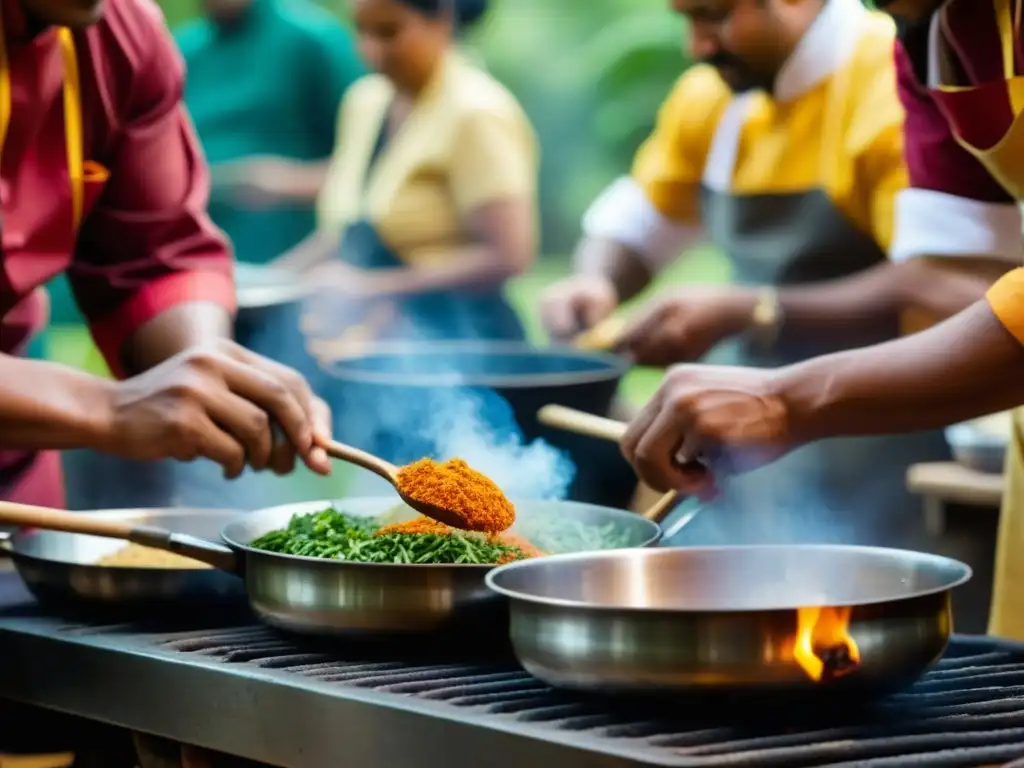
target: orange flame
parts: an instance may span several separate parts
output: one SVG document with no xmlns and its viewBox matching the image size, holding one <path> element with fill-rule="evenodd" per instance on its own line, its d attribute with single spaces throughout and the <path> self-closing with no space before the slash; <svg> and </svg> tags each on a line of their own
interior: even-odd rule
<svg viewBox="0 0 1024 768">
<path fill-rule="evenodd" d="M 852 609 L 848 607 L 813 607 L 797 609 L 797 630 L 793 653 L 795 660 L 812 680 L 817 681 L 841 676 L 853 670 L 860 662 L 860 651 L 855 641 L 848 632 Z"/>
</svg>

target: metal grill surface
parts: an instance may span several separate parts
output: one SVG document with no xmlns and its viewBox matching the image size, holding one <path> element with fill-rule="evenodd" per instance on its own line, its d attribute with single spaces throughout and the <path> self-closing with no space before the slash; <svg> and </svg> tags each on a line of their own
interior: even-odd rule
<svg viewBox="0 0 1024 768">
<path fill-rule="evenodd" d="M 543 740 L 553 732 L 594 753 L 625 755 L 642 764 L 690 767 L 743 766 L 802 768 L 941 766 L 949 767 L 1002 765 L 1024 758 L 1024 652 L 1020 647 L 980 638 L 955 638 L 942 661 L 911 689 L 863 708 L 780 709 L 761 706 L 753 711 L 734 704 L 726 711 L 697 702 L 626 703 L 583 697 L 555 690 L 529 676 L 510 658 L 472 659 L 435 648 L 401 652 L 393 648 L 327 647 L 289 637 L 261 625 L 147 637 L 150 646 L 165 653 L 195 655 L 227 665 L 250 665 L 324 683 L 366 689 L 402 698 L 403 706 L 421 700 L 484 718 L 481 723 Z M 92 634 L 116 631 L 118 627 L 67 627 L 69 633 Z"/>
</svg>

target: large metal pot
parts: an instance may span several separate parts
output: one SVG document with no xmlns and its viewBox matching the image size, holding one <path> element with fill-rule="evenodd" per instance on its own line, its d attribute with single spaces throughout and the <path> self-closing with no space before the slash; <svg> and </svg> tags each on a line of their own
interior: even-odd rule
<svg viewBox="0 0 1024 768">
<path fill-rule="evenodd" d="M 793 545 L 674 548 L 569 554 L 510 564 L 489 572 L 486 584 L 510 600 L 512 644 L 518 659 L 531 674 L 555 686 L 598 692 L 758 691 L 800 693 L 823 689 L 876 692 L 897 688 L 914 680 L 944 653 L 952 627 L 950 591 L 970 578 L 970 567 L 940 556 L 900 550 L 836 545 Z M 797 651 L 801 637 L 808 639 L 813 659 Z M 800 635 L 801 624 L 814 630 L 810 635 Z M 854 645 L 846 645 L 845 628 Z"/>
<path fill-rule="evenodd" d="M 536 348 L 521 342 L 462 342 L 384 343 L 337 361 L 327 368 L 335 384 L 331 400 L 337 412 L 339 439 L 369 450 L 396 464 L 405 464 L 437 450 L 429 425 L 450 414 L 450 429 L 472 432 L 477 416 L 497 433 L 510 435 L 518 426 L 527 442 L 540 438 L 567 452 L 578 469 L 569 491 L 569 499 L 626 508 L 636 487 L 635 475 L 615 446 L 541 425 L 536 414 L 542 406 L 553 403 L 596 414 L 607 414 L 628 364 L 621 358 L 603 353 L 564 348 Z"/>
</svg>

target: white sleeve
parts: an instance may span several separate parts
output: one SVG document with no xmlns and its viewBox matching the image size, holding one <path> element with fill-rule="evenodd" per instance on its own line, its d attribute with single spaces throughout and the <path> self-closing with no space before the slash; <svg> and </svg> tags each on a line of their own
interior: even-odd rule
<svg viewBox="0 0 1024 768">
<path fill-rule="evenodd" d="M 682 224 L 665 217 L 650 201 L 639 184 L 630 177 L 621 177 L 604 190 L 588 209 L 583 218 L 583 232 L 588 237 L 612 240 L 630 248 L 640 255 L 652 273 L 656 273 L 677 258 L 684 249 L 695 244 L 701 239 L 701 227 Z"/>
<path fill-rule="evenodd" d="M 1021 264 L 1024 251 L 1021 207 L 1016 204 L 983 202 L 936 191 L 909 187 L 896 196 L 894 234 L 889 257 L 897 263 L 923 256 L 950 257 L 976 256 L 1003 260 L 1013 264 Z"/>
</svg>

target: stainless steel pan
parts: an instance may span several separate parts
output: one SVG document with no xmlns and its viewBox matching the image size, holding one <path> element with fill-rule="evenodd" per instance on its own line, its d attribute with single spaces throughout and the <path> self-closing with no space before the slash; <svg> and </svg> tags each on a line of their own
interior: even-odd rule
<svg viewBox="0 0 1024 768">
<path fill-rule="evenodd" d="M 665 692 L 726 690 L 804 692 L 821 688 L 872 691 L 896 688 L 917 678 L 943 654 L 952 628 L 950 590 L 971 578 L 969 566 L 943 557 L 901 550 L 831 545 L 672 548 L 574 554 L 514 563 L 492 570 L 485 579 L 491 590 L 510 599 L 512 644 L 521 663 L 530 673 L 554 686 L 601 692 Z M 836 628 L 845 614 L 855 647 L 850 648 Z M 801 637 L 812 640 L 812 660 L 797 649 Z M 815 632 L 800 635 L 800 618 Z"/>
<path fill-rule="evenodd" d="M 124 542 L 108 538 L 42 530 L 25 530 L 11 534 L 0 534 L 6 545 L 0 551 L 7 553 L 29 590 L 41 601 L 66 603 L 77 607 L 160 610 L 181 604 L 210 605 L 226 602 L 244 602 L 245 595 L 242 583 L 231 575 L 216 569 L 181 569 L 110 567 L 96 565 L 97 561 L 123 547 Z M 183 534 L 201 538 L 216 538 L 224 525 L 238 517 L 238 511 L 195 509 L 130 509 L 75 514 L 86 514 L 104 519 L 125 521 L 137 526 L 155 526 L 176 534 Z"/>
<path fill-rule="evenodd" d="M 337 634 L 432 631 L 463 621 L 470 623 L 502 617 L 504 600 L 485 586 L 484 579 L 490 565 L 378 565 L 284 555 L 253 549 L 250 543 L 267 532 L 285 526 L 293 515 L 319 511 L 332 505 L 353 515 L 375 516 L 390 511 L 396 520 L 414 514 L 404 506 L 396 513 L 395 497 L 304 502 L 239 515 L 221 529 L 219 542 L 152 525 L 151 520 L 127 521 L 114 519 L 97 530 L 92 514 L 48 512 L 51 527 L 77 526 L 77 532 L 124 539 L 182 554 L 243 577 L 249 602 L 258 616 L 276 627 L 309 634 Z M 628 512 L 581 503 L 558 501 L 518 501 L 515 530 L 548 552 L 573 552 L 604 546 L 634 547 L 654 544 L 660 537 L 659 525 Z M 40 537 L 71 536 L 71 540 L 85 538 L 79 535 L 30 532 L 14 537 L 15 560 L 20 572 L 39 585 L 43 560 L 28 555 Z M 101 555 L 99 541 L 64 546 Z M 50 572 L 49 583 L 64 583 L 57 570 Z M 47 524 L 35 513 L 31 524 L 40 527 Z M 0 521 L 15 522 L 4 512 Z"/>
</svg>

